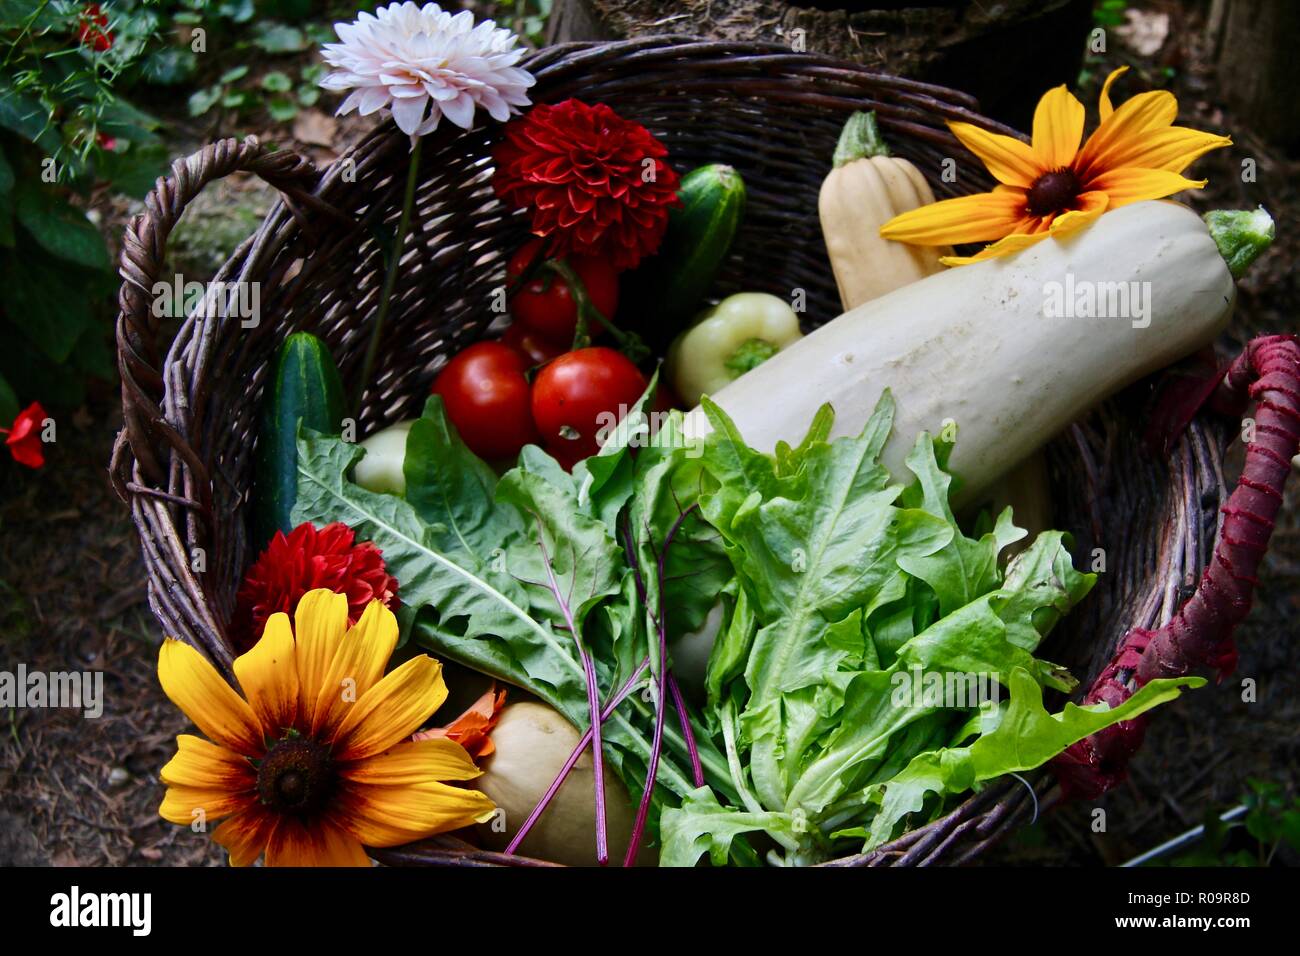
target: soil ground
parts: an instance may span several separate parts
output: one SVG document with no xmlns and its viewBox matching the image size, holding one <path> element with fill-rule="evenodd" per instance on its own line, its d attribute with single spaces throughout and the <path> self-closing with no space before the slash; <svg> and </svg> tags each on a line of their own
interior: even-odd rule
<svg viewBox="0 0 1300 956">
<path fill-rule="evenodd" d="M 106 465 L 120 417 L 115 385 L 95 386 L 85 407 L 60 419 L 57 448 L 39 475 L 0 466 L 0 660 L 43 670 L 103 670 L 106 710 L 97 720 L 70 711 L 44 710 L 0 712 L 0 864 L 220 864 L 225 856 L 204 836 L 159 820 L 156 811 L 163 792 L 156 776 L 187 722 L 157 687 L 155 668 L 160 632 L 148 609 L 135 529 L 107 482 Z M 1296 622 L 1300 615 L 1300 538 L 1296 517 L 1300 482 L 1293 482 L 1284 517 L 1263 570 L 1253 616 L 1240 633 L 1241 661 L 1238 673 L 1219 686 L 1193 692 L 1158 716 L 1127 785 L 1104 798 L 1106 831 L 1096 832 L 1092 805 L 1066 806 L 1026 829 L 986 859 L 996 863 L 1089 865 L 1118 863 L 1199 823 L 1208 810 L 1221 811 L 1239 802 L 1248 777 L 1277 780 L 1296 793 L 1300 743 L 1300 687 L 1296 672 Z M 1300 167 L 1243 132 L 1214 102 L 1214 73 L 1203 61 L 1192 22 L 1180 33 L 1179 68 L 1171 84 L 1180 101 L 1180 123 L 1232 132 L 1236 145 L 1202 160 L 1197 168 L 1213 185 L 1190 200 L 1199 208 L 1266 206 L 1279 224 L 1279 241 L 1242 284 L 1236 319 L 1224 351 L 1261 332 L 1294 331 L 1300 323 L 1300 236 L 1291 226 L 1300 220 L 1300 200 L 1294 187 Z M 266 131 L 278 141 L 327 158 L 360 132 L 355 126 L 330 131 L 327 146 L 309 129 L 282 127 Z M 187 152 L 208 133 L 168 117 L 177 155 Z M 105 228 L 115 241 L 132 207 L 119 203 L 100 209 Z M 1122 56 L 1150 78 L 1160 75 L 1153 58 Z M 258 209 L 257 186 L 236 181 L 230 188 Z M 1257 681 L 1258 702 L 1243 703 L 1240 682 L 1245 676 Z M 1255 182 L 1242 180 L 1242 159 L 1255 160 Z M 209 251 L 198 241 L 189 251 L 200 262 Z M 1095 85 L 1082 96 L 1094 109 Z M 227 204 L 229 194 L 213 199 L 213 209 Z"/>
</svg>

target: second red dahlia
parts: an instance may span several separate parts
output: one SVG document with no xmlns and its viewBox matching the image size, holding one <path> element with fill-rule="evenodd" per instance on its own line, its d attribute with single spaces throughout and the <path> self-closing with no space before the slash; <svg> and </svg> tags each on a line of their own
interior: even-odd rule
<svg viewBox="0 0 1300 956">
<path fill-rule="evenodd" d="M 276 612 L 293 613 L 300 598 L 310 590 L 325 588 L 348 596 L 349 623 L 355 624 L 371 600 L 379 600 L 390 608 L 396 606 L 398 581 L 387 573 L 381 550 L 369 542 L 354 543 L 355 532 L 345 524 L 337 522 L 319 528 L 304 522 L 289 533 L 277 532 L 267 548 L 249 570 L 238 593 L 233 635 L 236 645 L 241 652 L 251 647 L 261 636 L 267 619 Z"/>
<path fill-rule="evenodd" d="M 532 233 L 549 240 L 548 254 L 559 257 L 575 254 L 606 257 L 617 270 L 631 268 L 658 249 L 667 225 L 669 209 L 677 204 L 678 177 L 665 160 L 667 149 L 642 125 L 625 119 L 604 103 L 591 105 L 572 99 L 553 105 L 540 104 L 506 126 L 503 140 L 495 149 L 494 189 L 505 204 L 532 210 Z"/>
</svg>

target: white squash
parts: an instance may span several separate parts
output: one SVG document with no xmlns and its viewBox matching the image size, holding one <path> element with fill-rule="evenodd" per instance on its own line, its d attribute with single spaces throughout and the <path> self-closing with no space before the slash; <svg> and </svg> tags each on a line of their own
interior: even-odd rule
<svg viewBox="0 0 1300 956">
<path fill-rule="evenodd" d="M 543 704 L 525 700 L 504 707 L 490 736 L 496 751 L 485 761 L 484 772 L 472 785 L 490 797 L 504 813 L 502 821 L 494 820 L 478 827 L 486 846 L 504 849 L 559 773 L 582 735 L 558 712 Z M 589 750 L 579 760 L 543 814 L 530 830 L 518 850 L 523 855 L 569 865 L 595 865 L 595 815 L 593 762 Z M 627 849 L 634 821 L 634 811 L 626 789 L 606 765 L 605 774 L 606 814 L 610 861 L 621 861 Z M 638 853 L 638 864 L 655 862 L 657 854 L 644 848 Z"/>
<path fill-rule="evenodd" d="M 1140 202 L 1106 213 L 1097 222 L 1064 240 L 1047 239 L 1015 255 L 955 268 L 910 284 L 848 312 L 785 349 L 711 396 L 734 420 L 748 443 L 767 451 L 779 440 L 800 441 L 820 404 L 830 401 L 836 413 L 833 437 L 859 433 L 884 388 L 891 388 L 897 406 L 894 431 L 882 458 L 897 480 L 909 478 L 904 459 L 920 430 L 937 433 L 948 419 L 958 424 L 958 436 L 950 465 L 965 481 L 954 505 L 968 504 L 1060 430 L 1117 390 L 1213 341 L 1229 320 L 1235 297 L 1233 276 L 1200 217 L 1177 202 Z M 1090 290 L 1105 309 L 1120 305 L 1119 289 L 1128 294 L 1128 316 L 1081 318 L 1070 307 Z M 687 437 L 702 437 L 712 429 L 702 409 L 696 407 L 686 418 Z"/>
</svg>

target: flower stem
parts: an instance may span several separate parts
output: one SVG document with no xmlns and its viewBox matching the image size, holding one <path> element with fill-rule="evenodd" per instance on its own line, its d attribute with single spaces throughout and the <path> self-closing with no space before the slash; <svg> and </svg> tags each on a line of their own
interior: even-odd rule
<svg viewBox="0 0 1300 956">
<path fill-rule="evenodd" d="M 358 416 L 361 410 L 361 404 L 372 374 L 397 277 L 399 265 L 403 253 L 412 215 L 420 162 L 422 138 L 415 138 L 410 157 L 401 213 L 389 260 L 378 306 L 357 384 L 353 405 L 353 416 Z"/>
</svg>

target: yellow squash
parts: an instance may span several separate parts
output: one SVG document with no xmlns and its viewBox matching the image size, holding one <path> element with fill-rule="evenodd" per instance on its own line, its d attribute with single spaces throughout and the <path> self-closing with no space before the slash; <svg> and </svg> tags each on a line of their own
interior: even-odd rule
<svg viewBox="0 0 1300 956">
<path fill-rule="evenodd" d="M 831 171 L 822 184 L 819 197 L 819 211 L 823 235 L 845 312 L 907 284 L 943 270 L 938 258 L 952 253 L 948 248 L 920 247 L 880 238 L 879 227 L 900 213 L 934 202 L 934 196 L 922 173 L 905 158 L 891 156 L 878 131 L 874 113 L 856 112 L 850 117 L 838 142 Z"/>
</svg>

